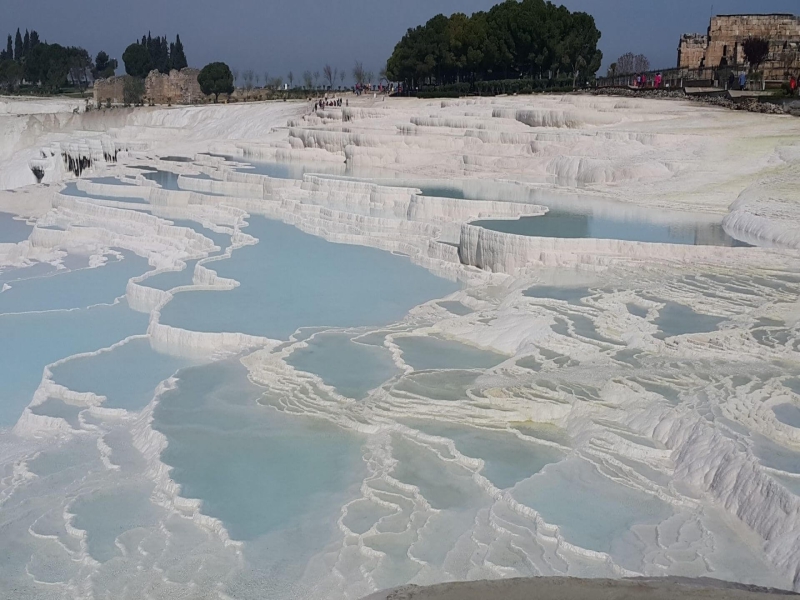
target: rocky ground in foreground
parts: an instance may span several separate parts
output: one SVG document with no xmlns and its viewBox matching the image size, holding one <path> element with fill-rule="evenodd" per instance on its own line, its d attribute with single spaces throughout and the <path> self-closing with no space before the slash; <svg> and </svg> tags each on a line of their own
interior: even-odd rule
<svg viewBox="0 0 800 600">
<path fill-rule="evenodd" d="M 491 598 L 501 598 L 505 600 L 624 600 L 645 598 L 649 600 L 695 599 L 712 600 L 722 599 L 741 600 L 754 600 L 779 596 L 798 596 L 788 591 L 733 584 L 705 578 L 698 579 L 676 578 L 652 579 L 627 579 L 623 580 L 560 578 L 549 577 L 449 583 L 427 587 L 407 586 L 371 595 L 363 600 L 485 600 Z"/>
</svg>

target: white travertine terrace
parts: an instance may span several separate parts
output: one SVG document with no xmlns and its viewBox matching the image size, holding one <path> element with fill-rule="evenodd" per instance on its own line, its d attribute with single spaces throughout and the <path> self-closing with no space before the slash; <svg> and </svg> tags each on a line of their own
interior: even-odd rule
<svg viewBox="0 0 800 600">
<path fill-rule="evenodd" d="M 363 435 L 368 476 L 355 497 L 342 507 L 335 538 L 309 566 L 307 583 L 319 598 L 357 598 L 376 589 L 399 554 L 415 563 L 414 582 L 546 574 L 604 576 L 703 575 L 800 589 L 800 502 L 797 473 L 770 462 L 764 447 L 798 452 L 800 429 L 778 420 L 774 407 L 800 401 L 789 380 L 800 376 L 800 201 L 800 120 L 741 113 L 670 101 L 600 98 L 575 95 L 432 101 L 401 99 L 352 101 L 353 106 L 310 113 L 305 105 L 289 103 L 79 112 L 58 103 L 0 102 L 0 123 L 23 111 L 0 141 L 0 189 L 0 209 L 36 221 L 28 241 L 0 244 L 0 269 L 48 262 L 59 266 L 69 254 L 89 255 L 94 267 L 113 248 L 146 258 L 153 271 L 129 280 L 124 298 L 133 310 L 149 315 L 149 329 L 141 337 L 160 353 L 207 361 L 240 355 L 251 379 L 267 389 L 271 409 L 319 418 Z M 332 242 L 368 246 L 398 254 L 465 287 L 446 300 L 463 304 L 466 314 L 454 314 L 433 301 L 416 308 L 402 322 L 377 332 L 400 374 L 358 403 L 319 377 L 288 365 L 288 359 L 315 339 L 297 335 L 285 342 L 235 332 L 187 331 L 161 322 L 161 312 L 177 294 L 236 288 L 241 282 L 217 276 L 214 264 L 259 241 L 247 234 L 247 220 L 256 214 L 277 219 Z M 541 471 L 558 485 L 560 469 L 580 480 L 587 471 L 667 507 L 671 516 L 656 524 L 640 524 L 624 541 L 602 552 L 573 542 L 567 527 L 550 521 L 512 489 L 500 488 L 487 477 L 483 458 L 465 454 L 452 439 L 413 428 L 416 420 L 498 432 L 566 455 Z M 184 498 L 161 455 L 169 442 L 151 423 L 160 397 L 179 383 L 169 378 L 140 413 L 103 408 L 103 396 L 71 391 L 53 380 L 53 368 L 74 356 L 46 368 L 39 388 L 12 431 L 25 444 L 61 443 L 75 436 L 95 436 L 105 465 L 116 470 L 97 421 L 122 421 L 143 461 L 141 475 L 151 483 L 153 504 L 183 516 L 213 539 L 213 552 L 231 573 L 241 566 L 243 543 L 232 539 L 222 520 L 204 514 L 200 500 Z M 582 210 L 600 217 L 675 223 L 721 222 L 728 235 L 761 247 L 694 246 L 588 238 L 566 239 L 509 235 L 469 224 L 476 220 L 543 216 L 546 206 Z M 468 482 L 476 512 L 452 529 L 464 528 L 443 560 L 435 561 L 436 518 L 444 512 L 395 472 L 397 439 L 415 444 Z M 502 361 L 466 382 L 446 381 L 457 398 L 438 397 L 431 373 L 415 372 L 401 349 L 403 337 L 446 339 L 502 355 Z M 242 172 L 209 151 L 254 160 L 345 163 L 370 177 L 305 174 L 301 181 Z M 66 529 L 81 540 L 72 558 L 83 566 L 65 588 L 78 598 L 84 581 L 104 580 L 113 567 L 94 562 L 65 507 Z M 0 505 L 35 477 L 25 467 L 28 455 L 8 451 L 0 489 Z M 391 552 L 377 544 L 386 515 L 358 530 L 349 518 L 360 513 L 394 514 L 407 534 Z M 87 411 L 80 429 L 34 410 L 50 398 Z M 149 277 L 193 267 L 192 283 L 166 291 L 147 286 Z M 523 294 L 534 285 L 586 289 L 579 301 Z M 156 167 L 178 173 L 177 189 L 161 189 L 134 167 Z M 667 332 L 684 318 L 718 317 L 720 328 Z M 174 225 L 182 219 L 231 236 L 230 247 L 220 248 L 200 230 Z M 91 168 L 78 180 L 64 168 L 63 157 L 91 159 Z M 422 188 L 451 185 L 476 201 L 422 194 Z M 559 429 L 569 441 L 537 437 L 537 427 Z M 89 181 L 98 176 L 125 178 L 125 186 Z M 185 164 L 157 161 L 168 154 L 194 158 Z M 688 310 L 674 324 L 667 316 L 676 304 Z M 43 185 L 36 185 L 30 166 L 44 168 Z M 67 193 L 66 181 L 88 197 Z"/>
</svg>

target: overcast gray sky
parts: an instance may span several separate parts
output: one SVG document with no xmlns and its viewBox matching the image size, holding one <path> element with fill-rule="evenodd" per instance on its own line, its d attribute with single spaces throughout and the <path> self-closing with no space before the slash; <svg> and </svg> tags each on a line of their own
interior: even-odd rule
<svg viewBox="0 0 800 600">
<path fill-rule="evenodd" d="M 0 34 L 13 33 L 17 27 L 37 30 L 43 40 L 85 47 L 94 56 L 100 49 L 119 59 L 126 46 L 150 30 L 154 36 L 166 34 L 171 40 L 180 33 L 190 65 L 198 67 L 215 60 L 225 61 L 233 68 L 284 77 L 292 69 L 298 81 L 303 70 L 321 70 L 326 63 L 349 70 L 357 59 L 377 73 L 406 29 L 422 23 L 437 13 L 466 12 L 487 9 L 500 0 L 135 0 L 0 0 Z M 712 10 L 711 0 L 561 0 L 568 8 L 593 13 L 603 35 L 599 45 L 604 53 L 603 72 L 608 64 L 627 51 L 647 54 L 654 69 L 675 66 L 678 38 L 684 32 L 705 32 Z M 714 14 L 747 13 L 797 13 L 800 9 L 799 0 L 713 0 Z"/>
</svg>

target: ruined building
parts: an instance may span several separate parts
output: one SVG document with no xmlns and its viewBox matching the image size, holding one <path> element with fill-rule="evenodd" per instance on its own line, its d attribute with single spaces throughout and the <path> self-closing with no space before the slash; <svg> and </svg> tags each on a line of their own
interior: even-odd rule
<svg viewBox="0 0 800 600">
<path fill-rule="evenodd" d="M 747 63 L 743 49 L 743 42 L 750 37 L 761 37 L 770 41 L 770 54 L 761 68 L 766 79 L 784 79 L 791 73 L 797 75 L 800 68 L 800 17 L 786 14 L 755 14 L 751 15 L 721 15 L 712 17 L 707 34 L 686 34 L 681 37 L 678 52 L 678 67 L 691 69 L 729 67 L 745 67 Z"/>
<path fill-rule="evenodd" d="M 189 104 L 204 103 L 209 100 L 201 91 L 197 78 L 200 70 L 189 68 L 178 71 L 173 69 L 169 74 L 162 74 L 155 70 L 150 73 L 145 80 L 145 90 L 144 103 L 149 104 Z M 94 99 L 97 104 L 105 104 L 108 100 L 113 104 L 124 104 L 124 85 L 128 75 L 97 80 L 94 86 Z"/>
</svg>

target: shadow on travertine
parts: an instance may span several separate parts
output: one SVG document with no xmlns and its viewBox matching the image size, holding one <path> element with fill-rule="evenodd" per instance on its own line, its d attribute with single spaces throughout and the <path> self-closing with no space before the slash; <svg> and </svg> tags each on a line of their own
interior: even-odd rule
<svg viewBox="0 0 800 600">
<path fill-rule="evenodd" d="M 410 585 L 373 594 L 362 600 L 643 600 L 701 599 L 706 600 L 751 600 L 781 596 L 799 596 L 793 592 L 725 582 L 708 578 L 691 579 L 674 577 L 666 578 L 645 578 L 614 580 L 602 579 L 581 579 L 562 577 L 538 577 L 500 580 L 448 583 L 425 587 Z"/>
</svg>

